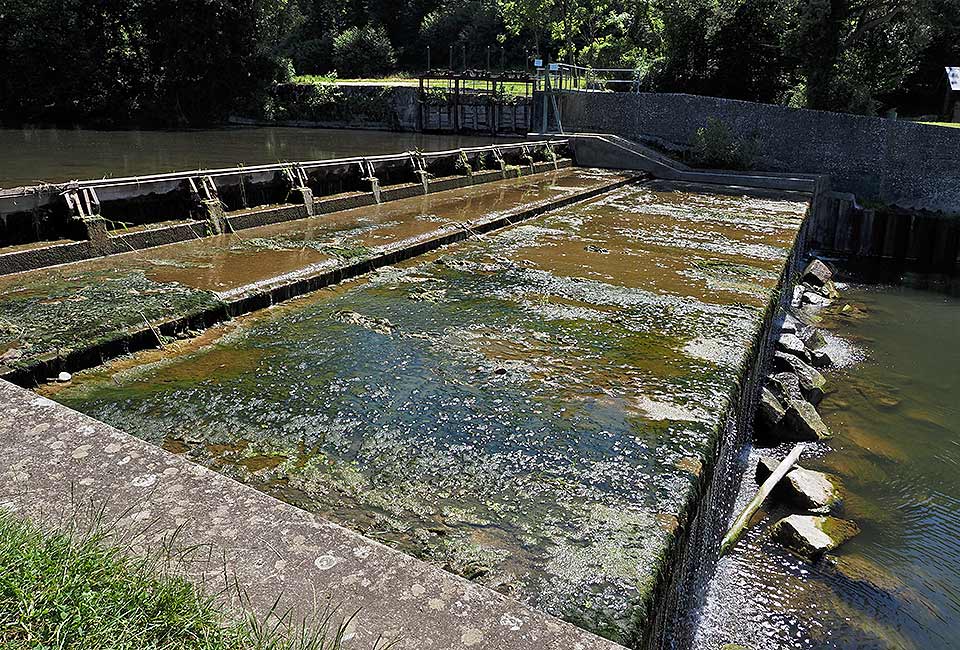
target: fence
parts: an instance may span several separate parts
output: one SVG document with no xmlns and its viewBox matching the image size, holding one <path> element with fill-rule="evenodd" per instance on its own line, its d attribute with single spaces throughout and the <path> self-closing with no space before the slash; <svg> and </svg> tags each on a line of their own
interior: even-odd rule
<svg viewBox="0 0 960 650">
<path fill-rule="evenodd" d="M 457 71 L 447 70 L 433 70 L 420 75 L 418 98 L 418 130 L 427 132 L 484 133 L 495 135 L 525 135 L 531 130 L 532 116 L 532 97 L 535 80 L 527 73 L 508 71 L 497 73 L 472 70 Z"/>
</svg>

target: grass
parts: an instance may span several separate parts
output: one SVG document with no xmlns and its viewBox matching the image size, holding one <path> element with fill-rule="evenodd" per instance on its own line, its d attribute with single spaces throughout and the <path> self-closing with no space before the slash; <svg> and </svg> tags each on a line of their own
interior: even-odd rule
<svg viewBox="0 0 960 650">
<path fill-rule="evenodd" d="M 340 650 L 345 623 L 332 629 L 330 609 L 315 628 L 293 623 L 291 614 L 279 615 L 276 604 L 263 620 L 247 612 L 235 616 L 215 599 L 173 572 L 169 552 L 133 557 L 114 544 L 98 525 L 90 530 L 46 531 L 0 508 L 0 647 L 6 650 L 111 648 L 117 650 L 163 649 L 238 650 Z"/>
</svg>

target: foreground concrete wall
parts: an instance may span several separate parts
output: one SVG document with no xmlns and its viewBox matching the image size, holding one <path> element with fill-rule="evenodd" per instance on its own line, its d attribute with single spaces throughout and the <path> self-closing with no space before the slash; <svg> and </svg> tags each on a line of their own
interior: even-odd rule
<svg viewBox="0 0 960 650">
<path fill-rule="evenodd" d="M 696 131 L 711 117 L 719 119 L 741 137 L 757 137 L 759 146 L 758 168 L 773 171 L 831 174 L 834 189 L 855 193 L 861 199 L 876 200 L 909 208 L 920 208 L 960 214 L 960 130 L 871 117 L 789 108 L 780 106 L 681 94 L 639 93 L 565 93 L 558 98 L 565 132 L 613 133 L 633 140 L 658 142 L 677 148 L 687 147 Z"/>
<path fill-rule="evenodd" d="M 384 546 L 83 415 L 0 380 L 0 506 L 53 525 L 68 524 L 103 505 L 107 521 L 118 536 L 126 534 L 135 549 L 157 548 L 175 537 L 175 549 L 200 548 L 182 568 L 189 577 L 217 592 L 224 587 L 224 575 L 235 577 L 255 610 L 265 613 L 280 596 L 280 612 L 292 607 L 297 616 L 310 616 L 329 602 L 341 607 L 337 621 L 360 609 L 347 631 L 344 648 L 373 649 L 379 636 L 399 649 L 491 649 L 614 650 L 618 646 L 487 589 Z M 242 604 L 228 592 L 222 595 L 233 607 Z"/>
</svg>

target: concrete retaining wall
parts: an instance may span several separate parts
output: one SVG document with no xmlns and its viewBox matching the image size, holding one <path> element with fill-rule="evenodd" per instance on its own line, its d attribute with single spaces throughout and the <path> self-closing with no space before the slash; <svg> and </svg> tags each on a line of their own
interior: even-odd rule
<svg viewBox="0 0 960 650">
<path fill-rule="evenodd" d="M 831 174 L 834 189 L 855 193 L 861 200 L 868 199 L 908 208 L 938 210 L 960 215 L 960 130 L 884 119 L 681 94 L 640 93 L 578 93 L 563 93 L 558 99 L 565 132 L 613 133 L 633 140 L 661 142 L 673 147 L 687 147 L 695 133 L 711 117 L 719 119 L 741 137 L 756 137 L 759 145 L 759 170 Z M 543 103 L 535 100 L 535 107 L 540 109 Z"/>
</svg>

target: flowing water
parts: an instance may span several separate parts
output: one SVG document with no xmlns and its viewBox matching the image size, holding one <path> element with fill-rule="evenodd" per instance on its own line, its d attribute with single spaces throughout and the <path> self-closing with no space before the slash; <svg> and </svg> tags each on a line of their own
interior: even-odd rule
<svg viewBox="0 0 960 650">
<path fill-rule="evenodd" d="M 635 643 L 645 626 L 658 580 L 699 475 L 723 429 L 730 401 L 796 235 L 807 204 L 656 190 L 636 184 L 510 228 L 236 321 L 177 351 L 152 352 L 74 377 L 74 385 L 50 395 L 77 409 L 429 561 L 624 643 Z"/>
<path fill-rule="evenodd" d="M 697 647 L 712 650 L 727 642 L 741 642 L 755 649 L 820 648 L 935 649 L 960 647 L 960 343 L 960 298 L 899 287 L 850 286 L 836 307 L 848 303 L 855 308 L 842 315 L 836 308 L 824 315 L 822 326 L 830 333 L 829 344 L 845 364 L 827 375 L 833 387 L 820 410 L 837 437 L 801 461 L 805 467 L 832 473 L 843 482 L 844 502 L 838 515 L 858 522 L 863 532 L 829 557 L 812 566 L 779 550 L 765 536 L 768 524 L 784 513 L 772 509 L 731 555 L 722 561 L 711 588 Z M 740 501 L 749 498 L 755 488 L 750 471 Z"/>
<path fill-rule="evenodd" d="M 399 152 L 419 149 L 430 151 L 488 144 L 498 141 L 486 136 L 462 136 L 346 130 L 275 127 L 238 127 L 189 130 L 126 130 L 120 131 L 73 129 L 0 129 L 0 188 L 51 182 L 155 174 L 165 172 L 275 163 L 285 161 L 304 161 Z"/>
</svg>

